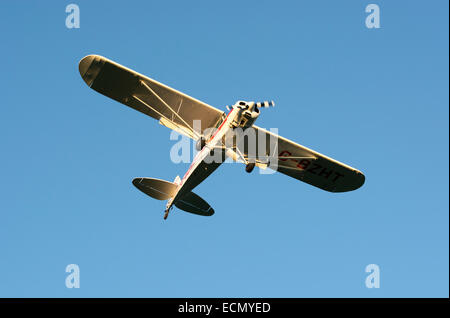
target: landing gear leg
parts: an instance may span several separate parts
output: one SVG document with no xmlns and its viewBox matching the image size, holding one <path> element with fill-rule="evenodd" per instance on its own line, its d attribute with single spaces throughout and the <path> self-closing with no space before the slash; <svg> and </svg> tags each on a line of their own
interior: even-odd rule
<svg viewBox="0 0 450 318">
<path fill-rule="evenodd" d="M 172 206 L 170 205 L 168 205 L 165 210 L 164 219 L 165 220 L 166 220 L 168 216 L 170 211 L 172 208 Z"/>
<path fill-rule="evenodd" d="M 165 212 L 164 216 L 164 220 L 166 220 L 169 214 L 170 209 L 166 209 Z"/>
</svg>

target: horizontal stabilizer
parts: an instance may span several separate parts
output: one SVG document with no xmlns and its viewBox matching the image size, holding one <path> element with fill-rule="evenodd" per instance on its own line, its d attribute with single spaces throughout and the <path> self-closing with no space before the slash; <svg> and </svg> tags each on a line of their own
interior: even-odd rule
<svg viewBox="0 0 450 318">
<path fill-rule="evenodd" d="M 200 197 L 193 192 L 189 192 L 180 199 L 175 202 L 175 206 L 180 209 L 194 214 L 205 216 L 210 216 L 214 214 L 213 208 L 205 201 Z"/>
<path fill-rule="evenodd" d="M 133 185 L 137 187 L 141 191 L 153 198 L 160 200 L 165 200 L 169 199 L 175 195 L 177 187 L 177 184 L 167 181 L 158 179 L 148 178 L 135 178 L 133 181 Z"/>
</svg>

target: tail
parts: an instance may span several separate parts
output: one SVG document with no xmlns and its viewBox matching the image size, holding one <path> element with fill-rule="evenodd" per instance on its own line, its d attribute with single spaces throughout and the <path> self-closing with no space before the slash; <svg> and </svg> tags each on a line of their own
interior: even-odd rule
<svg viewBox="0 0 450 318">
<path fill-rule="evenodd" d="M 173 202 L 172 202 L 177 191 L 175 191 L 175 193 L 172 197 L 167 200 L 166 205 L 164 216 L 164 220 L 166 220 L 170 212 L 170 211 L 173 207 Z M 178 188 L 181 183 L 181 179 L 180 179 L 179 175 L 177 175 L 173 182 L 177 187 L 178 190 Z"/>
<path fill-rule="evenodd" d="M 146 178 L 135 178 L 133 181 L 133 185 L 137 187 L 141 191 L 149 196 L 158 200 L 169 200 L 173 199 L 177 192 L 178 185 L 180 184 L 181 180 L 178 175 L 173 182 L 158 179 Z M 191 213 L 204 216 L 210 216 L 214 214 L 213 208 L 204 200 L 193 192 L 188 192 L 176 201 L 173 205 L 182 210 Z"/>
</svg>

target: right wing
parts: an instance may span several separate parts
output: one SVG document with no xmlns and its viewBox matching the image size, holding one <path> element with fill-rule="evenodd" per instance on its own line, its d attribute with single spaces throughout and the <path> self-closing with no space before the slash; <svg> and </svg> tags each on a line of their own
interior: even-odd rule
<svg viewBox="0 0 450 318">
<path fill-rule="evenodd" d="M 255 162 L 257 166 L 264 168 L 267 167 L 294 178 L 327 191 L 334 192 L 343 192 L 355 190 L 363 185 L 366 177 L 358 170 L 326 156 L 294 142 L 286 138 L 277 135 L 262 128 L 252 125 L 255 130 L 256 143 L 252 148 L 249 144 L 247 139 L 243 138 L 243 144 L 237 147 L 245 160 Z"/>
<path fill-rule="evenodd" d="M 125 67 L 103 57 L 96 55 L 89 55 L 80 60 L 79 67 L 80 74 L 88 86 L 100 93 L 132 108 L 158 120 L 163 125 L 177 131 L 194 139 L 198 138 L 203 130 L 210 127 L 214 127 L 224 114 L 223 112 L 211 106 Z M 194 130 L 194 119 L 199 121 Z"/>
</svg>

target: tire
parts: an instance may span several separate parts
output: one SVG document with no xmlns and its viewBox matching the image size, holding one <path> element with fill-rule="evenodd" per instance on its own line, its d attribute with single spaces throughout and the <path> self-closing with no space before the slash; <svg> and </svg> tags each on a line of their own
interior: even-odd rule
<svg viewBox="0 0 450 318">
<path fill-rule="evenodd" d="M 255 163 L 248 163 L 245 168 L 245 170 L 247 173 L 251 173 L 255 167 Z"/>
</svg>

